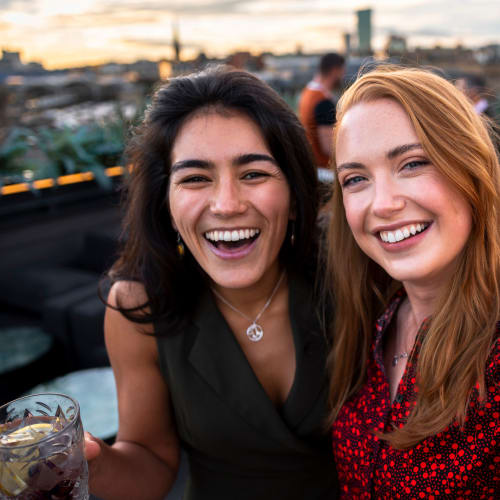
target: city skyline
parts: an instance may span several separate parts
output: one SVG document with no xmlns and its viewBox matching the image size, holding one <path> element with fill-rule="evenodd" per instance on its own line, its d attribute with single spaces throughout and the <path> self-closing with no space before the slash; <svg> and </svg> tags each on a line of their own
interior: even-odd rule
<svg viewBox="0 0 500 500">
<path fill-rule="evenodd" d="M 459 43 L 471 47 L 500 42 L 500 11 L 497 0 L 414 0 L 410 1 L 380 0 L 371 2 L 312 0 L 172 0 L 165 2 L 154 0 L 80 0 L 74 3 L 55 0 L 0 0 L 0 31 L 1 49 L 21 51 L 24 62 L 36 61 L 42 63 L 49 69 L 102 63 L 110 61 L 129 62 L 143 58 L 154 60 L 173 57 L 172 42 L 174 25 L 178 26 L 184 57 L 189 58 L 201 51 L 212 57 L 220 57 L 239 50 L 255 52 L 271 51 L 277 54 L 293 52 L 300 46 L 304 52 L 317 52 L 329 50 L 343 50 L 343 32 L 356 33 L 356 8 L 373 8 L 373 32 L 372 47 L 380 51 L 390 33 L 406 36 L 410 47 L 435 45 L 454 46 Z"/>
</svg>

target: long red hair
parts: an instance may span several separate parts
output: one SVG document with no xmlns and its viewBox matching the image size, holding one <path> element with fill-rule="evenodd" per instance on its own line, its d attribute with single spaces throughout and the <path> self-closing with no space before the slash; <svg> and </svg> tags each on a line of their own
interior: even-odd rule
<svg viewBox="0 0 500 500">
<path fill-rule="evenodd" d="M 422 146 L 435 166 L 463 195 L 472 208 L 473 228 L 454 275 L 436 306 L 428 331 L 423 340 L 417 366 L 417 381 L 418 389 L 416 404 L 405 425 L 384 436 L 395 448 L 407 448 L 441 431 L 453 421 L 464 422 L 471 390 L 478 382 L 480 397 L 485 395 L 484 373 L 486 361 L 494 341 L 495 323 L 500 317 L 499 283 L 500 279 L 500 167 L 487 123 L 475 113 L 467 98 L 448 81 L 428 71 L 390 66 L 379 68 L 360 77 L 345 93 L 338 104 L 337 123 L 341 123 L 345 112 L 356 104 L 386 98 L 392 99 L 403 107 L 411 121 Z M 328 291 L 335 302 L 335 319 L 332 335 L 332 348 L 328 360 L 331 377 L 329 401 L 331 406 L 330 420 L 334 420 L 344 402 L 358 390 L 364 381 L 366 364 L 376 319 L 399 284 L 359 249 L 353 237 L 345 216 L 340 185 L 337 180 L 331 202 L 332 216 L 328 239 L 328 269 L 331 287 Z"/>
</svg>

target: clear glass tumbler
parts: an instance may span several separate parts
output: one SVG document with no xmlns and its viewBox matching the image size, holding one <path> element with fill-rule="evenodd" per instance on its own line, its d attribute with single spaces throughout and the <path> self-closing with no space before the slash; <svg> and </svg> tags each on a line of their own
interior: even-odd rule
<svg viewBox="0 0 500 500">
<path fill-rule="evenodd" d="M 84 454 L 83 428 L 81 423 L 79 405 L 75 400 L 65 395 L 45 393 L 22 397 L 0 407 L 0 500 L 11 500 L 88 500 L 88 469 Z"/>
</svg>

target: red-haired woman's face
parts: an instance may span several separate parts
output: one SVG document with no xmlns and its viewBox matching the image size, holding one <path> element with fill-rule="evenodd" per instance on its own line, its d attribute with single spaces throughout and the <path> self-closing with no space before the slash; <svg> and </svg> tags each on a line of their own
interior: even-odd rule
<svg viewBox="0 0 500 500">
<path fill-rule="evenodd" d="M 289 186 L 285 176 L 273 157 L 257 125 L 245 116 L 237 114 L 225 115 L 211 112 L 194 116 L 183 125 L 173 147 L 171 160 L 172 166 L 169 190 L 169 204 L 173 224 L 195 259 L 217 286 L 225 288 L 246 288 L 267 279 L 276 280 L 279 269 L 278 256 L 284 240 L 291 215 Z"/>
<path fill-rule="evenodd" d="M 439 284 L 447 280 L 455 268 L 456 262 L 470 235 L 472 221 L 470 208 L 466 200 L 432 163 L 420 144 L 412 123 L 403 108 L 397 102 L 387 99 L 381 99 L 376 101 L 357 104 L 346 112 L 339 126 L 336 144 L 337 173 L 342 190 L 346 217 L 357 243 L 366 254 L 384 268 L 393 278 L 405 282 L 426 285 Z"/>
</svg>

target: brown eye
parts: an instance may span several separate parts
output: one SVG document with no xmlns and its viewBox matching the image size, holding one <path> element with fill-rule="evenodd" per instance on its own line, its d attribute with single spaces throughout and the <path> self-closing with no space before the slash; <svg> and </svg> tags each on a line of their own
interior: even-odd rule
<svg viewBox="0 0 500 500">
<path fill-rule="evenodd" d="M 181 180 L 179 183 L 183 184 L 190 183 L 196 183 L 208 181 L 208 179 L 202 176 L 192 176 Z"/>
<path fill-rule="evenodd" d="M 243 177 L 243 179 L 250 180 L 268 176 L 269 175 L 263 172 L 248 172 L 250 173 L 246 173 Z"/>
</svg>

